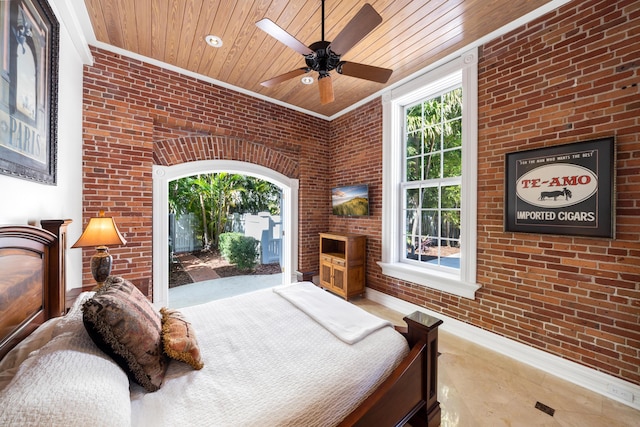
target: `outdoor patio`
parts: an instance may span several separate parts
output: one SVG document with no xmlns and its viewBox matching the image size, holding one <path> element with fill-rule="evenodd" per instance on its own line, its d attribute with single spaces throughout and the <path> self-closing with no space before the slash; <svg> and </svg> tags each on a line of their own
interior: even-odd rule
<svg viewBox="0 0 640 427">
<path fill-rule="evenodd" d="M 279 274 L 236 276 L 201 281 L 172 288 L 169 289 L 169 306 L 172 308 L 178 308 L 205 303 L 205 302 L 229 297 L 261 289 L 273 287 L 283 284 L 283 273 Z"/>
</svg>

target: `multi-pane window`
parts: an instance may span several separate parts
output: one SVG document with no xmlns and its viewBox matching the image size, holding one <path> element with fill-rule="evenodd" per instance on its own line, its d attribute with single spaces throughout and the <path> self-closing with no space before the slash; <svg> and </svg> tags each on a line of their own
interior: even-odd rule
<svg viewBox="0 0 640 427">
<path fill-rule="evenodd" d="M 468 298 L 475 298 L 475 293 L 481 286 L 476 282 L 477 236 L 477 166 L 478 102 L 477 49 L 472 49 L 383 95 L 383 192 L 381 261 L 377 263 L 385 276 Z"/>
<path fill-rule="evenodd" d="M 462 144 L 462 87 L 457 87 L 404 108 L 404 139 L 405 143 L 404 162 L 404 177 L 401 186 L 402 208 L 404 224 L 402 238 L 405 245 L 404 258 L 405 262 L 432 267 L 459 270 L 461 246 L 460 234 L 461 222 Z"/>
</svg>

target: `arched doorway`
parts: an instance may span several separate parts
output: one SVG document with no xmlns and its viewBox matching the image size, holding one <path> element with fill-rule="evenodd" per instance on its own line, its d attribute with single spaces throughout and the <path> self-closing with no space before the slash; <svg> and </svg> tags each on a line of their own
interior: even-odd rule
<svg viewBox="0 0 640 427">
<path fill-rule="evenodd" d="M 298 181 L 266 167 L 246 162 L 227 160 L 202 160 L 183 163 L 171 166 L 153 166 L 153 302 L 158 306 L 168 306 L 168 279 L 169 275 L 168 254 L 168 236 L 169 232 L 168 219 L 168 194 L 169 182 L 179 178 L 204 173 L 228 172 L 253 176 L 271 182 L 282 189 L 283 240 L 283 284 L 296 281 L 297 260 L 298 188 Z"/>
</svg>

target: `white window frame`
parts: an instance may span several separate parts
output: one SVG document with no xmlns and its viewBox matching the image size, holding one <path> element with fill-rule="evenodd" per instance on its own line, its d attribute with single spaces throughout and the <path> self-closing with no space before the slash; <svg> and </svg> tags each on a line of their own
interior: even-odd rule
<svg viewBox="0 0 640 427">
<path fill-rule="evenodd" d="M 478 108 L 477 49 L 474 48 L 459 57 L 424 74 L 383 95 L 383 200 L 382 223 L 382 258 L 379 264 L 384 275 L 430 288 L 472 299 L 480 286 L 476 281 L 477 197 L 477 148 Z M 463 92 L 462 143 L 462 164 L 463 170 L 461 194 L 461 256 L 459 272 L 452 273 L 446 269 L 427 268 L 409 263 L 403 261 L 402 227 L 403 223 L 402 206 L 403 193 L 401 184 L 404 171 L 404 108 L 441 91 L 461 83 Z"/>
</svg>

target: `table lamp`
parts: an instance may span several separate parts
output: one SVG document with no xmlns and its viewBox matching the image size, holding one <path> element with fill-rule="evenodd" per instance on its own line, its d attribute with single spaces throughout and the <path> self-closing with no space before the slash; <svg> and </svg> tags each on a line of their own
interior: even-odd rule
<svg viewBox="0 0 640 427">
<path fill-rule="evenodd" d="M 96 289 L 102 286 L 104 282 L 111 272 L 112 262 L 112 256 L 109 254 L 107 246 L 126 244 L 126 240 L 122 236 L 118 230 L 113 218 L 104 216 L 104 211 L 100 210 L 99 216 L 91 218 L 86 228 L 79 239 L 71 248 L 96 247 L 96 252 L 91 259 L 91 270 L 93 277 L 97 283 Z"/>
</svg>

